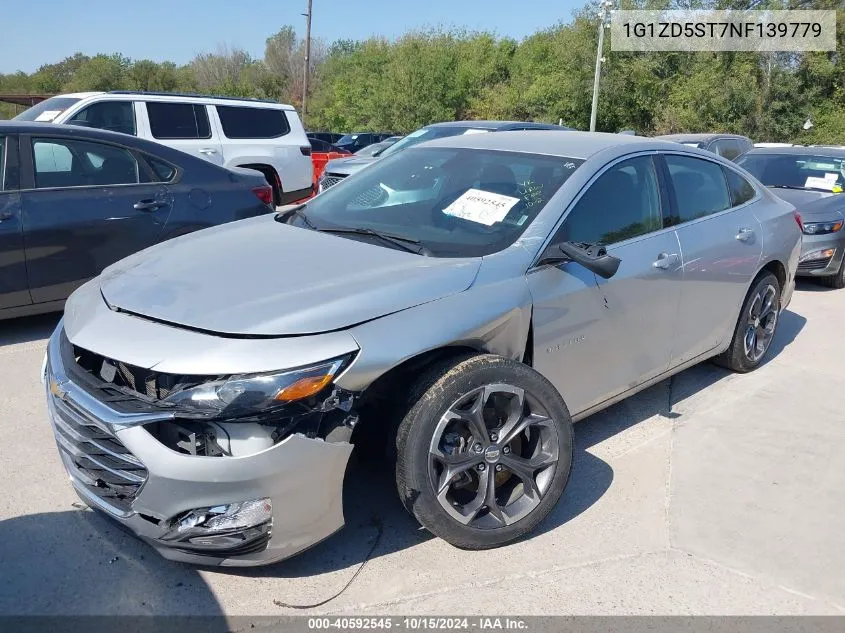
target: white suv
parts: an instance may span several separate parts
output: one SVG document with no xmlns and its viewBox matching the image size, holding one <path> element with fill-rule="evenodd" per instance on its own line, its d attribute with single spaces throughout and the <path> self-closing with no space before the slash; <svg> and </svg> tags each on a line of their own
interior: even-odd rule
<svg viewBox="0 0 845 633">
<path fill-rule="evenodd" d="M 223 167 L 244 167 L 262 172 L 273 189 L 276 204 L 286 204 L 310 196 L 312 192 L 313 168 L 310 156 L 311 148 L 299 116 L 292 106 L 261 100 L 163 93 L 113 91 L 109 92 L 91 92 L 59 95 L 43 101 L 14 118 L 20 120 L 79 125 L 116 131 L 149 139 L 206 159 Z"/>
</svg>

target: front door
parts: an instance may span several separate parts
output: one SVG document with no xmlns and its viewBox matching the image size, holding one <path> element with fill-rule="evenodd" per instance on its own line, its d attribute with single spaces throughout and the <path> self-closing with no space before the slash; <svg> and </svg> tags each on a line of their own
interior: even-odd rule
<svg viewBox="0 0 845 633">
<path fill-rule="evenodd" d="M 553 241 L 604 243 L 609 252 L 622 260 L 617 273 L 609 281 L 597 277 L 574 262 L 542 267 L 529 272 L 526 278 L 533 296 L 534 324 L 534 367 L 552 381 L 562 394 L 574 416 L 666 371 L 669 365 L 681 286 L 682 264 L 677 236 L 663 225 L 663 212 L 666 202 L 660 188 L 653 155 L 642 155 L 614 163 L 592 183 L 566 216 Z"/>
<path fill-rule="evenodd" d="M 157 242 L 172 207 L 172 197 L 162 185 L 141 181 L 153 179 L 131 151 L 120 146 L 65 137 L 22 137 L 21 153 L 28 189 L 22 192 L 22 211 L 26 258 L 30 290 L 34 303 L 63 300 L 78 286 L 99 274 L 106 266 Z"/>
</svg>

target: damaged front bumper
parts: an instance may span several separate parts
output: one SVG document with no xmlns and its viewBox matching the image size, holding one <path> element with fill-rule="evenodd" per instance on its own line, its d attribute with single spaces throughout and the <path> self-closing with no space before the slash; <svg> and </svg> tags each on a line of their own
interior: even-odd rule
<svg viewBox="0 0 845 633">
<path fill-rule="evenodd" d="M 262 565 L 287 558 L 325 539 L 343 526 L 342 482 L 352 447 L 348 440 L 349 426 L 335 425 L 329 437 L 307 437 L 296 430 L 267 447 L 246 454 L 209 456 L 183 453 L 163 443 L 154 430 L 162 425 L 179 424 L 172 412 L 149 410 L 130 412 L 109 406 L 107 398 L 98 398 L 75 381 L 61 350 L 62 323 L 50 339 L 45 370 L 48 410 L 61 457 L 74 488 L 86 504 L 110 516 L 169 559 L 197 564 L 243 566 Z"/>
</svg>

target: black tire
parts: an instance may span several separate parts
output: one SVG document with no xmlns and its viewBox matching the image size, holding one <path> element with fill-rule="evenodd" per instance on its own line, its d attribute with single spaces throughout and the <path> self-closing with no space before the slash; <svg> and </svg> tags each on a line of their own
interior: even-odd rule
<svg viewBox="0 0 845 633">
<path fill-rule="evenodd" d="M 737 322 L 730 345 L 725 352 L 713 359 L 715 363 L 739 373 L 746 373 L 755 369 L 761 364 L 767 353 L 775 333 L 779 314 L 782 289 L 778 280 L 773 273 L 765 272 L 759 275 L 752 285 L 743 303 L 742 309 Z M 771 332 L 761 353 L 755 344 L 755 352 L 749 355 L 746 337 L 752 325 L 749 321 L 752 308 L 757 301 L 765 301 L 768 290 L 773 288 L 774 294 L 772 298 L 773 306 Z"/>
<path fill-rule="evenodd" d="M 845 288 L 845 257 L 840 265 L 836 274 L 829 276 L 821 277 L 817 278 L 820 284 L 830 288 L 837 289 Z"/>
<path fill-rule="evenodd" d="M 562 397 L 550 382 L 527 365 L 495 355 L 479 355 L 451 359 L 432 366 L 416 380 L 410 392 L 406 412 L 399 425 L 396 438 L 396 482 L 399 495 L 406 508 L 429 531 L 457 547 L 476 550 L 497 547 L 518 539 L 530 532 L 545 518 L 558 502 L 568 482 L 572 460 L 573 440 L 571 418 Z M 476 492 L 456 489 L 457 493 L 471 495 L 477 501 L 482 491 L 492 489 L 496 512 L 485 504 L 470 523 L 463 523 L 447 511 L 438 499 L 432 450 L 435 433 L 442 437 L 460 435 L 443 427 L 447 411 L 486 386 L 474 402 L 489 402 L 495 408 L 507 406 L 513 416 L 503 423 L 501 416 L 492 431 L 489 418 L 484 429 L 487 433 L 484 452 L 475 451 L 475 436 L 462 452 L 449 453 L 449 458 L 476 459 L 485 463 L 487 482 L 482 484 L 481 464 L 466 468 L 463 474 L 445 477 L 446 467 L 440 472 L 441 481 L 454 481 L 459 478 L 476 479 Z M 513 429 L 519 428 L 528 411 L 536 414 L 531 419 L 545 420 L 537 424 L 530 423 L 527 431 L 514 433 L 510 442 L 503 436 L 496 445 L 496 430 L 505 432 L 511 419 Z M 501 395 L 500 386 L 524 391 L 523 399 Z M 522 470 L 522 476 L 507 466 L 529 465 L 525 458 L 544 465 Z M 457 513 L 471 506 L 446 503 Z M 501 493 L 509 495 L 504 505 L 500 505 L 495 495 Z M 447 495 L 453 493 L 453 484 L 449 482 Z M 508 517 L 511 507 L 519 511 Z"/>
</svg>

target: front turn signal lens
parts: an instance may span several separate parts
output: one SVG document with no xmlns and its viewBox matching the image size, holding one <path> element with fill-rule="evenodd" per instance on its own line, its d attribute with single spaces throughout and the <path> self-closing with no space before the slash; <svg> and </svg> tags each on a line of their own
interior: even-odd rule
<svg viewBox="0 0 845 633">
<path fill-rule="evenodd" d="M 321 376 L 311 376 L 302 378 L 290 385 L 284 388 L 277 393 L 274 399 L 283 402 L 290 402 L 312 396 L 317 394 L 331 382 L 334 374 L 326 374 Z"/>
</svg>

